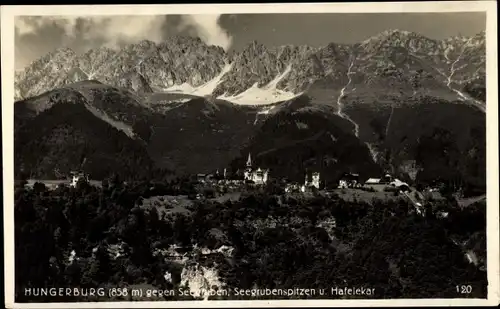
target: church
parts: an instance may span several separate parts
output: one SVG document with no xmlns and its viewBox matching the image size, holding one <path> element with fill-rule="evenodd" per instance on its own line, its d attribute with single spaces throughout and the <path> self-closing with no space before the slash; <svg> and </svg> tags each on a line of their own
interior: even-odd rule
<svg viewBox="0 0 500 309">
<path fill-rule="evenodd" d="M 251 154 L 249 154 L 247 159 L 246 166 L 244 173 L 244 177 L 245 181 L 251 181 L 256 184 L 261 185 L 266 184 L 268 180 L 268 174 L 269 170 L 267 169 L 261 169 L 259 166 L 258 168 L 254 170 L 252 164 Z"/>
<path fill-rule="evenodd" d="M 319 172 L 315 172 L 310 174 L 306 172 L 304 185 L 301 187 L 301 191 L 304 192 L 307 190 L 314 188 L 319 189 L 320 187 L 320 174 Z"/>
</svg>

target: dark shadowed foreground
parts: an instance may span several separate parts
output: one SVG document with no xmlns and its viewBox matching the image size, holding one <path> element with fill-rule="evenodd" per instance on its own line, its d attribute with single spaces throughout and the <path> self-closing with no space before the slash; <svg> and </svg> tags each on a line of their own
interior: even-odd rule
<svg viewBox="0 0 500 309">
<path fill-rule="evenodd" d="M 222 200 L 195 198 L 195 184 L 186 180 L 177 180 L 167 184 L 124 184 L 117 179 L 103 182 L 102 189 L 81 183 L 76 188 L 60 187 L 51 191 L 38 182 L 33 188 L 17 186 L 15 196 L 15 210 L 16 302 L 40 302 L 130 300 L 183 300 L 207 298 L 203 291 L 231 291 L 227 294 L 209 299 L 386 298 L 453 298 L 464 297 L 485 298 L 487 292 L 485 218 L 486 209 L 484 200 L 462 209 L 451 199 L 431 202 L 424 216 L 416 214 L 408 202 L 400 198 L 368 201 L 344 200 L 334 193 L 329 197 L 316 194 L 297 196 L 285 194 L 279 188 L 269 185 L 260 191 L 243 192 L 239 198 Z M 115 290 L 102 296 L 34 296 L 36 288 L 62 288 Z M 327 290 L 324 295 L 305 295 L 300 293 L 277 296 L 246 296 L 236 292 L 242 289 L 297 289 Z M 330 293 L 334 288 L 374 288 L 372 296 L 349 296 Z M 133 289 L 147 291 L 175 291 L 170 294 L 130 294 Z M 462 293 L 461 288 L 465 284 L 471 293 Z M 117 288 L 128 289 L 129 293 L 117 293 Z"/>
</svg>

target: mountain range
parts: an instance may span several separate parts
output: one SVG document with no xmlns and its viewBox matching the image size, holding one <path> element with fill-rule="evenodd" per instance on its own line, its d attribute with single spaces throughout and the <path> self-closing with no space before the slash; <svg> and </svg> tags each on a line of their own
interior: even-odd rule
<svg viewBox="0 0 500 309">
<path fill-rule="evenodd" d="M 15 77 L 16 172 L 23 170 L 38 177 L 52 177 L 54 169 L 66 171 L 84 157 L 90 162 L 111 161 L 118 152 L 131 175 L 160 168 L 176 173 L 208 172 L 230 166 L 236 168 L 251 151 L 257 164 L 265 165 L 281 176 L 297 178 L 304 169 L 318 169 L 333 180 L 340 171 L 352 170 L 369 175 L 388 168 L 411 175 L 407 166 L 412 166 L 421 176 L 432 170 L 453 178 L 474 179 L 474 183 L 485 183 L 485 129 L 485 31 L 471 37 L 454 37 L 443 40 L 433 40 L 412 32 L 388 30 L 357 44 L 330 44 L 320 47 L 290 45 L 270 48 L 253 40 L 242 51 L 226 53 L 221 47 L 207 45 L 198 38 L 173 37 L 159 44 L 145 40 L 118 50 L 98 48 L 79 56 L 69 48 L 58 49 L 33 62 Z M 123 168 L 113 164 L 108 168 L 94 168 L 100 176 Z M 79 131 L 80 141 L 67 142 L 73 131 Z M 429 147 L 433 143 L 449 143 L 446 150 Z M 104 146 L 111 140 L 116 141 L 116 149 Z M 434 154 L 421 154 L 424 148 Z M 446 165 L 437 167 L 434 160 Z M 120 147 L 135 151 L 118 151 Z M 58 159 L 62 154 L 67 160 Z"/>
</svg>

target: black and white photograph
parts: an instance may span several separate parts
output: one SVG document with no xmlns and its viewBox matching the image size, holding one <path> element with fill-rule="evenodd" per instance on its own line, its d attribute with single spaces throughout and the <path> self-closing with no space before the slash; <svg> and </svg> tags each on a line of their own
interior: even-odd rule
<svg viewBox="0 0 500 309">
<path fill-rule="evenodd" d="M 4 210 L 7 308 L 30 308 L 29 304 L 90 307 L 106 303 L 156 307 L 182 303 L 205 307 L 245 301 L 258 306 L 304 304 L 314 300 L 328 306 L 368 299 L 373 306 L 392 304 L 384 301 L 440 300 L 442 304 L 498 304 L 498 126 L 496 2 L 487 1 L 437 2 L 369 4 L 187 5 L 72 6 L 2 7 L 2 95 Z"/>
</svg>

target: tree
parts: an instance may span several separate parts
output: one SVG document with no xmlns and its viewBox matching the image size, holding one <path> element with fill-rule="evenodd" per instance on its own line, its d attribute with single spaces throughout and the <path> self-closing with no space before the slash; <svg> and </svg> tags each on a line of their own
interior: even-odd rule
<svg viewBox="0 0 500 309">
<path fill-rule="evenodd" d="M 38 194 L 43 193 L 47 190 L 47 189 L 44 183 L 40 182 L 35 182 L 35 184 L 33 186 L 33 191 Z"/>
</svg>

